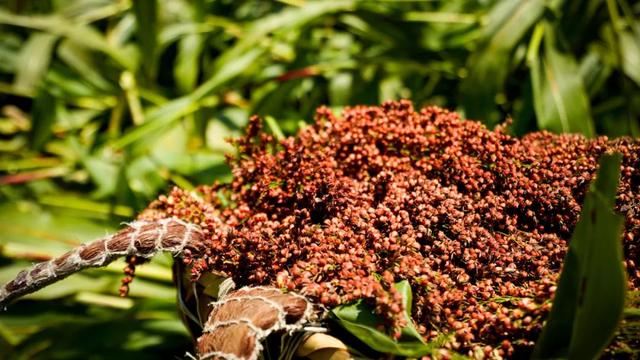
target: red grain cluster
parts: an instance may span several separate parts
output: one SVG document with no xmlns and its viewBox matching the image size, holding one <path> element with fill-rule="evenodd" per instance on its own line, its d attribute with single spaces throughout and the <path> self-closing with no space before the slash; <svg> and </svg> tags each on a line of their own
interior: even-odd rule
<svg viewBox="0 0 640 360">
<path fill-rule="evenodd" d="M 205 257 L 192 259 L 194 274 L 214 270 L 231 276 L 240 285 L 274 285 L 299 292 L 330 308 L 362 298 L 372 302 L 393 328 L 402 325 L 400 296 L 390 287 L 396 280 L 409 279 L 414 293 L 413 319 L 428 340 L 443 332 L 456 334 L 448 346 L 461 350 L 509 355 L 519 348 L 530 348 L 541 327 L 541 320 L 548 312 L 568 240 L 579 215 L 584 194 L 596 170 L 598 157 L 605 152 L 618 151 L 624 155 L 617 210 L 626 217 L 624 248 L 630 288 L 640 288 L 639 254 L 640 214 L 640 143 L 630 140 L 586 139 L 580 136 L 537 132 L 519 139 L 508 135 L 501 129 L 490 131 L 478 122 L 461 120 L 458 114 L 432 106 L 415 113 L 410 101 L 388 102 L 379 107 L 363 106 L 346 109 L 340 118 L 325 108 L 318 109 L 315 124 L 279 142 L 261 131 L 261 121 L 253 117 L 245 137 L 236 142 L 240 155 L 231 160 L 234 178 L 230 184 L 201 187 L 196 195 L 177 189 L 153 203 L 143 218 L 175 216 L 200 225 L 210 242 Z"/>
</svg>

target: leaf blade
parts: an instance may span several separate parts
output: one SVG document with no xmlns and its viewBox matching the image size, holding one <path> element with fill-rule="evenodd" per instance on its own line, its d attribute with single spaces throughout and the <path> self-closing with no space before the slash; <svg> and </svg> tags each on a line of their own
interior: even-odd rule
<svg viewBox="0 0 640 360">
<path fill-rule="evenodd" d="M 593 137 L 595 132 L 590 107 L 586 90 L 581 78 L 578 65 L 571 54 L 561 51 L 557 48 L 555 31 L 547 22 L 544 26 L 544 51 L 540 57 L 530 60 L 534 107 L 539 128 L 557 132 L 580 133 L 588 137 Z"/>
<path fill-rule="evenodd" d="M 621 216 L 613 212 L 616 191 L 620 172 L 621 156 L 617 155 L 602 155 L 597 177 L 586 197 L 582 212 L 569 246 L 551 312 L 534 350 L 533 358 L 597 358 L 612 338 L 623 313 L 626 288 L 626 274 L 622 265 L 622 251 L 620 238 L 623 220 Z"/>
</svg>

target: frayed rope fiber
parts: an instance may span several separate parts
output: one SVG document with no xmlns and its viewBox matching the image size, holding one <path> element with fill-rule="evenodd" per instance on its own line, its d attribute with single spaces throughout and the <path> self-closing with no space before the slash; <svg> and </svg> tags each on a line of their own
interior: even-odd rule
<svg viewBox="0 0 640 360">
<path fill-rule="evenodd" d="M 0 306 L 5 306 L 14 299 L 33 292 L 75 273 L 91 267 L 102 267 L 123 256 L 135 256 L 143 258 L 150 258 L 159 252 L 169 252 L 177 255 L 186 250 L 195 255 L 202 253 L 205 242 L 203 234 L 198 226 L 175 218 L 168 218 L 156 221 L 137 221 L 130 224 L 125 228 L 114 234 L 85 244 L 49 261 L 38 263 L 29 269 L 21 271 L 15 279 L 0 287 Z"/>
</svg>

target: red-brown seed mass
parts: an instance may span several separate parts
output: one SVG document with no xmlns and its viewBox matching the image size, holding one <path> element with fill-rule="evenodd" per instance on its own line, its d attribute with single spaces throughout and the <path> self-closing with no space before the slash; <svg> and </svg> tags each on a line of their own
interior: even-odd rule
<svg viewBox="0 0 640 360">
<path fill-rule="evenodd" d="M 413 319 L 428 340 L 443 332 L 455 334 L 452 346 L 461 350 L 494 351 L 507 356 L 519 347 L 530 347 L 541 329 L 541 320 L 548 312 L 568 240 L 577 221 L 586 189 L 596 170 L 599 155 L 615 151 L 623 153 L 622 177 L 618 193 L 617 210 L 625 217 L 624 248 L 630 288 L 640 288 L 639 254 L 640 214 L 640 143 L 629 139 L 608 140 L 605 136 L 590 140 L 578 135 L 557 135 L 538 131 L 520 139 L 507 135 L 501 127 L 492 132 L 478 122 L 461 120 L 458 114 L 432 106 L 415 113 L 410 101 L 387 102 L 380 107 L 360 106 L 346 109 L 340 118 L 325 108 L 318 109 L 315 124 L 280 142 L 261 131 L 261 121 L 253 117 L 245 137 L 235 142 L 240 154 L 231 159 L 233 182 L 201 187 L 196 195 L 177 189 L 152 204 L 142 217 L 147 219 L 174 216 L 201 225 L 210 242 L 206 257 L 191 260 L 195 277 L 203 271 L 216 271 L 231 276 L 240 285 L 273 285 L 302 293 L 328 307 L 368 298 L 392 325 L 402 325 L 400 297 L 390 285 L 402 279 L 409 280 L 414 293 Z"/>
</svg>

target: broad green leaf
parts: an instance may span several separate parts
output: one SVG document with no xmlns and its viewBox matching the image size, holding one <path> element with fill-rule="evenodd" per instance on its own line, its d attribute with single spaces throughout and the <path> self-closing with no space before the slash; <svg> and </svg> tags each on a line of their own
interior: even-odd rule
<svg viewBox="0 0 640 360">
<path fill-rule="evenodd" d="M 343 327 L 374 350 L 384 353 L 410 357 L 420 357 L 428 354 L 434 351 L 434 347 L 426 345 L 420 342 L 398 342 L 394 340 L 386 334 L 364 323 L 359 319 L 354 322 L 341 319 L 339 322 Z"/>
<path fill-rule="evenodd" d="M 83 291 L 79 291 L 74 299 L 79 303 L 88 304 L 106 307 L 109 307 L 123 309 L 129 309 L 134 306 L 134 301 L 129 298 L 125 298 L 117 296 L 99 294 L 91 292 Z"/>
<path fill-rule="evenodd" d="M 104 236 L 106 232 L 114 230 L 111 224 L 103 222 L 98 222 L 79 217 L 70 216 L 64 210 L 58 209 L 54 212 L 50 212 L 32 203 L 20 203 L 16 204 L 2 203 L 0 207 L 0 243 L 6 246 L 15 243 L 14 249 L 28 252 L 28 248 L 34 250 L 38 255 L 49 256 L 62 254 L 66 250 L 83 242 Z"/>
<path fill-rule="evenodd" d="M 481 31 L 483 39 L 493 42 L 495 47 L 513 48 L 521 39 L 531 28 L 541 16 L 545 6 L 544 1 L 526 1 L 519 0 L 507 2 L 498 2 L 493 5 L 483 22 L 484 25 Z"/>
<path fill-rule="evenodd" d="M 46 33 L 33 33 L 25 43 L 22 48 L 16 59 L 15 68 L 15 76 L 13 84 L 20 91 L 33 92 L 41 83 L 45 73 L 47 72 L 52 56 L 52 51 L 58 36 Z"/>
<path fill-rule="evenodd" d="M 407 326 L 403 327 L 401 330 L 402 335 L 401 340 L 405 340 L 416 341 L 424 343 L 424 340 L 416 328 L 413 322 L 411 315 L 412 303 L 413 301 L 411 288 L 409 282 L 406 280 L 404 280 L 399 282 L 394 285 L 396 290 L 402 295 L 402 303 L 405 310 L 405 318 L 407 322 Z"/>
<path fill-rule="evenodd" d="M 55 204 L 56 208 L 50 211 L 31 203 L 11 204 L 0 204 L 0 241 L 2 256 L 14 259 L 43 259 L 60 255 L 81 243 L 93 240 L 112 232 L 117 228 L 108 222 L 92 220 L 82 212 L 94 211 L 93 206 L 85 201 L 77 210 Z M 63 297 L 82 291 L 117 293 L 124 262 L 120 260 L 105 268 L 90 270 L 70 277 L 61 282 L 56 283 L 28 296 L 27 298 L 45 300 Z M 131 287 L 131 296 L 136 297 L 146 297 L 173 301 L 176 291 L 172 288 L 170 265 L 160 256 L 150 264 L 139 268 L 135 285 Z M 0 283 L 5 283 L 30 264 L 20 260 L 14 265 L 0 268 Z M 152 279 L 155 281 L 148 281 L 144 279 Z M 105 273 L 111 276 L 104 277 Z M 96 277 L 100 273 L 102 277 Z"/>
<path fill-rule="evenodd" d="M 599 92 L 603 88 L 613 69 L 607 64 L 605 62 L 596 49 L 592 49 L 581 59 L 579 67 L 579 72 L 588 95 L 591 97 Z"/>
<path fill-rule="evenodd" d="M 606 3 L 611 21 L 611 28 L 616 35 L 605 33 L 605 39 L 609 41 L 612 48 L 611 51 L 616 57 L 623 72 L 633 80 L 638 85 L 640 85 L 640 23 L 635 15 L 633 10 L 625 0 L 617 1 L 607 0 Z M 619 6 L 622 8 L 623 16 L 619 11 Z M 608 23 L 604 28 L 608 30 Z"/>
<path fill-rule="evenodd" d="M 407 317 L 408 325 L 401 329 L 401 337 L 398 341 L 377 329 L 385 323 L 380 317 L 374 313 L 373 307 L 360 300 L 352 304 L 340 306 L 332 310 L 332 314 L 337 317 L 339 324 L 363 342 L 374 350 L 384 353 L 413 357 L 418 357 L 431 353 L 437 347 L 433 344 L 426 344 L 423 339 L 414 326 L 410 316 L 412 298 L 411 289 L 408 281 L 404 280 L 394 285 L 396 289 L 402 296 L 402 302 L 405 309 L 405 316 Z"/>
<path fill-rule="evenodd" d="M 14 345 L 10 352 L 10 359 L 63 359 L 80 358 L 103 359 L 152 359 L 181 357 L 188 346 L 186 330 L 177 318 L 168 319 L 163 315 L 172 310 L 165 302 L 163 307 L 144 304 L 128 310 L 102 308 L 97 312 L 95 306 L 79 306 L 75 308 L 59 306 L 48 311 L 26 306 L 22 307 L 18 313 L 5 316 L 0 320 L 0 325 L 4 325 L 18 335 L 19 343 Z M 41 317 L 33 314 L 37 312 L 45 312 Z"/>
<path fill-rule="evenodd" d="M 393 76 L 383 79 L 379 84 L 379 101 L 381 102 L 393 100 L 399 100 L 402 96 L 404 85 L 400 77 L 398 76 Z"/>
<path fill-rule="evenodd" d="M 67 131 L 71 130 L 80 129 L 88 125 L 91 120 L 102 112 L 98 110 L 88 109 L 68 110 L 67 108 L 61 107 L 54 129 L 57 132 Z"/>
<path fill-rule="evenodd" d="M 29 259 L 44 258 L 59 255 L 81 242 L 92 240 L 104 236 L 107 229 L 114 229 L 108 225 L 102 225 L 84 218 L 68 216 L 65 212 L 49 212 L 30 204 L 22 204 L 18 206 L 10 204 L 5 204 L 0 207 L 0 237 L 2 248 L 2 255 L 11 258 L 25 258 Z M 79 291 L 103 291 L 116 288 L 117 280 L 97 279 L 87 275 L 81 274 L 54 284 L 27 297 L 31 299 L 52 299 L 66 296 Z M 15 266 L 0 268 L 0 283 L 4 283 L 14 277 L 19 271 L 31 264 L 19 261 Z"/>
<path fill-rule="evenodd" d="M 197 23 L 189 22 L 187 23 L 182 23 L 168 24 L 161 29 L 158 35 L 158 51 L 162 51 L 167 47 L 183 38 L 193 35 L 207 34 L 212 32 L 218 28 L 214 25 L 219 25 L 214 22 L 214 24 L 208 23 Z"/>
<path fill-rule="evenodd" d="M 183 117 L 197 110 L 199 106 L 198 102 L 206 95 L 220 87 L 233 78 L 237 76 L 254 62 L 265 51 L 262 49 L 254 49 L 244 54 L 212 77 L 191 94 L 179 98 L 165 104 L 153 110 L 147 114 L 145 123 L 135 128 L 130 132 L 119 139 L 112 145 L 116 148 L 120 148 L 128 145 L 146 136 L 149 136 L 155 132 L 170 129 L 172 125 Z"/>
<path fill-rule="evenodd" d="M 193 150 L 189 148 L 190 135 L 185 127 L 179 126 L 168 131 L 157 139 L 148 149 L 151 158 L 160 168 L 164 167 L 169 170 L 178 174 L 189 176 L 208 170 L 212 168 L 225 165 L 225 159 L 224 152 L 206 149 L 201 149 Z M 231 136 L 231 133 L 218 133 L 217 135 L 226 137 Z M 212 122 L 212 124 L 220 124 L 217 122 Z"/>
<path fill-rule="evenodd" d="M 619 35 L 619 44 L 622 60 L 622 68 L 626 75 L 634 81 L 640 87 L 640 35 L 634 32 L 628 31 L 622 31 Z"/>
<path fill-rule="evenodd" d="M 623 313 L 626 289 L 626 273 L 622 264 L 623 259 L 621 241 L 623 217 L 614 213 L 615 198 L 620 174 L 621 154 L 602 156 L 596 178 L 586 196 L 581 214 L 571 239 L 551 311 L 546 324 L 536 346 L 533 357 L 545 359 L 552 358 L 585 359 L 597 358 L 612 339 Z"/>
<path fill-rule="evenodd" d="M 531 49 L 529 56 L 529 64 L 531 68 L 531 76 L 535 111 L 539 128 L 556 132 L 579 133 L 591 138 L 594 134 L 593 122 L 588 97 L 576 62 L 571 54 L 559 50 L 554 29 L 549 22 L 539 26 L 537 30 L 544 31 L 543 40 L 543 51 L 538 55 Z"/>
<path fill-rule="evenodd" d="M 115 17 L 127 11 L 132 5 L 128 2 L 116 2 L 106 1 L 84 0 L 77 0 L 70 2 L 58 2 L 54 4 L 56 13 L 60 13 L 84 23 L 89 23 L 101 20 L 102 19 Z"/>
<path fill-rule="evenodd" d="M 471 54 L 467 63 L 467 77 L 462 80 L 460 87 L 460 102 L 465 112 L 466 117 L 483 121 L 489 125 L 494 125 L 501 119 L 501 115 L 497 112 L 496 99 L 503 93 L 513 50 L 523 37 L 539 19 L 543 14 L 545 7 L 545 0 L 519 0 L 498 2 L 489 14 L 487 24 L 483 30 L 483 38 L 477 51 Z"/>
</svg>

